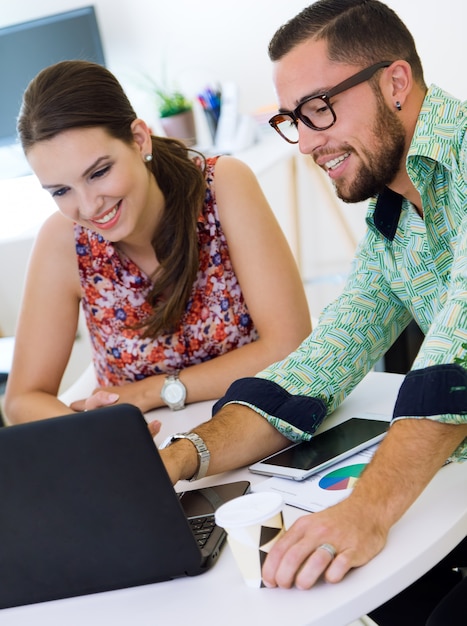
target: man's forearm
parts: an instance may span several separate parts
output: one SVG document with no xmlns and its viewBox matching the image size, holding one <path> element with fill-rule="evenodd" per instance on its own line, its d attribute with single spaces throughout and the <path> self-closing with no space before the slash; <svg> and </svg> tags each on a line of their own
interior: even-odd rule
<svg viewBox="0 0 467 626">
<path fill-rule="evenodd" d="M 283 448 L 290 442 L 273 427 L 263 417 L 247 407 L 237 404 L 232 404 L 226 406 L 210 420 L 193 429 L 204 441 L 210 453 L 210 458 L 208 474 L 215 474 L 245 466 Z M 181 479 L 189 479 L 195 474 L 198 463 L 197 451 L 191 442 L 184 440 L 175 442 L 167 448 L 161 451 L 161 455 L 171 478 L 174 483 Z"/>
<path fill-rule="evenodd" d="M 370 464 L 356 485 L 351 495 L 354 505 L 361 503 L 367 513 L 375 522 L 388 529 L 398 520 L 421 493 L 439 469 L 467 435 L 467 425 L 444 424 L 427 419 L 402 419 L 394 423 L 385 439 L 381 444 Z"/>
</svg>

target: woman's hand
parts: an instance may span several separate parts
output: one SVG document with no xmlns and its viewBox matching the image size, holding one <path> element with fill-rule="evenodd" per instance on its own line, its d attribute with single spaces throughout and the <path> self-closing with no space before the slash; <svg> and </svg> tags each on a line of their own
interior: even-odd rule
<svg viewBox="0 0 467 626">
<path fill-rule="evenodd" d="M 99 389 L 92 394 L 89 398 L 74 401 L 70 405 L 71 410 L 79 412 L 96 409 L 114 404 L 118 401 L 120 397 L 118 393 L 101 389 Z"/>
<path fill-rule="evenodd" d="M 75 411 L 79 412 L 91 410 L 111 405 L 116 403 L 119 401 L 120 397 L 118 393 L 108 391 L 104 389 L 99 389 L 88 398 L 75 401 L 70 404 L 70 408 Z M 157 420 L 153 420 L 148 423 L 148 428 L 152 437 L 155 438 L 159 432 L 161 427 L 161 422 Z"/>
<path fill-rule="evenodd" d="M 144 413 L 158 406 L 155 399 L 154 387 L 156 389 L 155 379 L 163 377 L 155 376 L 142 380 L 124 384 L 120 386 L 97 387 L 89 398 L 75 401 L 69 407 L 76 411 L 89 410 L 113 404 L 117 402 L 131 404 L 137 407 Z"/>
<path fill-rule="evenodd" d="M 158 433 L 159 433 L 161 426 L 161 422 L 157 420 L 153 420 L 147 424 L 152 437 L 155 438 Z"/>
</svg>

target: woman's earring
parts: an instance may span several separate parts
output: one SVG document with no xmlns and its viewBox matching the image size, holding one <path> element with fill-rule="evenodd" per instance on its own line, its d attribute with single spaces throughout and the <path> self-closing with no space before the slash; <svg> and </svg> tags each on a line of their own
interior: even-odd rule
<svg viewBox="0 0 467 626">
<path fill-rule="evenodd" d="M 395 104 L 396 109 L 399 111 L 403 110 L 402 109 L 400 101 L 396 101 Z"/>
<path fill-rule="evenodd" d="M 144 161 L 147 163 L 151 162 L 153 158 L 153 155 L 150 153 L 149 153 L 144 156 Z"/>
</svg>

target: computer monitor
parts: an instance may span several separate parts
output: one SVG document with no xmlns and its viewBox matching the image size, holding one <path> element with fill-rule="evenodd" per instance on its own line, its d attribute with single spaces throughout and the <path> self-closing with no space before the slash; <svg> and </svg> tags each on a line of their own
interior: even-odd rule
<svg viewBox="0 0 467 626">
<path fill-rule="evenodd" d="M 105 65 L 104 52 L 94 6 L 80 8 L 0 28 L 0 146 L 9 146 L 16 143 L 16 122 L 24 91 L 31 79 L 42 69 L 57 62 L 64 60 L 83 59 Z"/>
</svg>

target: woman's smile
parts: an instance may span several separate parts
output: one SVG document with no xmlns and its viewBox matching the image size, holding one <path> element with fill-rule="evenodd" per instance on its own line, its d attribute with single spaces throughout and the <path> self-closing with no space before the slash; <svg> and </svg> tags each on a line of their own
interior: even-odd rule
<svg viewBox="0 0 467 626">
<path fill-rule="evenodd" d="M 101 229 L 109 229 L 113 227 L 117 222 L 120 216 L 121 200 L 109 210 L 100 217 L 91 219 L 89 221 L 94 224 Z"/>
</svg>

